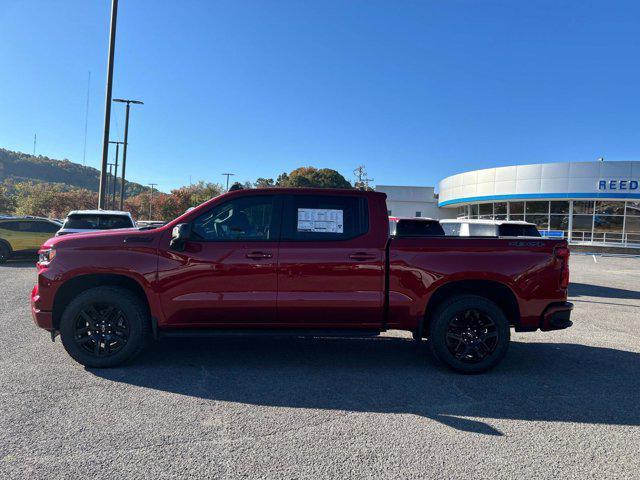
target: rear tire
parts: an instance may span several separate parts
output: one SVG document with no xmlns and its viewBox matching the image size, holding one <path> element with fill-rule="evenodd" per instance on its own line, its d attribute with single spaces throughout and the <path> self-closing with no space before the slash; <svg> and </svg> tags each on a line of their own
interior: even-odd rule
<svg viewBox="0 0 640 480">
<path fill-rule="evenodd" d="M 0 264 L 6 263 L 9 258 L 11 254 L 11 250 L 4 243 L 0 242 Z"/>
<path fill-rule="evenodd" d="M 150 337 L 150 323 L 147 310 L 141 300 L 129 290 L 117 287 L 105 286 L 92 288 L 81 293 L 68 304 L 63 313 L 60 324 L 60 333 L 63 346 L 70 356 L 79 363 L 87 367 L 104 368 L 117 366 L 135 357 L 144 347 Z"/>
<path fill-rule="evenodd" d="M 489 370 L 499 363 L 506 354 L 510 340 L 510 329 L 508 321 L 502 310 L 493 302 L 484 297 L 476 295 L 457 295 L 442 303 L 435 311 L 430 324 L 429 344 L 432 352 L 437 359 L 456 371 L 463 373 L 479 373 Z"/>
</svg>

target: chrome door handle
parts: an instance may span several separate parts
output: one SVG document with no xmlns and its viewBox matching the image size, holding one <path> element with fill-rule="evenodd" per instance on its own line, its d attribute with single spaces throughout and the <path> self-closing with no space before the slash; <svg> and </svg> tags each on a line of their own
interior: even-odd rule
<svg viewBox="0 0 640 480">
<path fill-rule="evenodd" d="M 254 252 L 251 252 L 246 254 L 246 258 L 253 259 L 265 259 L 272 258 L 272 254 L 269 252 L 263 252 L 258 251 Z"/>
</svg>

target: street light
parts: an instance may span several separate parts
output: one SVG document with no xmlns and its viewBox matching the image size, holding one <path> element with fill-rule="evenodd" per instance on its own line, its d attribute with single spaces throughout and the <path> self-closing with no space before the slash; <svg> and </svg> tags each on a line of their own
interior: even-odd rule
<svg viewBox="0 0 640 480">
<path fill-rule="evenodd" d="M 109 144 L 115 144 L 116 146 L 115 162 L 114 167 L 113 185 L 112 194 L 111 206 L 115 211 L 115 201 L 117 186 L 118 161 L 119 157 L 119 146 L 125 142 L 119 141 L 109 141 Z"/>
<path fill-rule="evenodd" d="M 126 160 L 127 156 L 128 136 L 129 116 L 130 108 L 130 104 L 136 104 L 143 105 L 144 103 L 138 100 L 126 99 L 117 98 L 112 101 L 120 103 L 126 103 L 126 116 L 125 121 L 124 144 L 123 156 L 122 171 L 122 176 L 120 198 L 120 210 L 124 210 L 123 209 L 125 190 L 125 180 Z"/>
<path fill-rule="evenodd" d="M 228 193 L 229 189 L 229 177 L 236 175 L 233 173 L 223 173 L 222 176 L 226 176 L 226 190 Z"/>
<path fill-rule="evenodd" d="M 106 93 L 105 104 L 105 114 L 103 138 L 103 147 L 101 168 L 99 189 L 98 208 L 102 209 L 105 205 L 105 201 L 107 186 L 107 172 L 110 122 L 113 72 L 115 47 L 117 18 L 118 0 L 112 0 L 109 47 L 108 56 Z"/>
<path fill-rule="evenodd" d="M 110 180 L 112 177 L 112 168 L 114 165 L 114 163 L 109 162 L 107 163 L 108 167 L 108 175 L 106 179 L 106 188 L 108 191 L 110 184 Z M 107 190 L 107 196 L 106 201 L 104 205 L 101 209 L 109 209 L 108 196 L 109 198 L 109 193 Z"/>
<path fill-rule="evenodd" d="M 159 184 L 154 183 L 150 183 L 148 184 L 151 188 L 149 206 L 149 220 L 152 220 L 152 209 L 153 193 L 154 187 L 158 185 Z"/>
</svg>

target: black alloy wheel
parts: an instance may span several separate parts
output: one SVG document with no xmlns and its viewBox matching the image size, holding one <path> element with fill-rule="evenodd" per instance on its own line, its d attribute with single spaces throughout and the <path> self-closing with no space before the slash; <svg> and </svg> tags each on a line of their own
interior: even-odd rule
<svg viewBox="0 0 640 480">
<path fill-rule="evenodd" d="M 74 340 L 76 344 L 89 353 L 99 356 L 106 356 L 111 355 L 121 350 L 129 339 L 130 327 L 123 311 L 115 305 L 100 302 L 86 306 L 80 310 L 75 321 L 75 331 Z"/>
<path fill-rule="evenodd" d="M 510 340 L 510 324 L 504 312 L 497 304 L 485 297 L 472 294 L 462 294 L 453 296 L 440 304 L 429 318 L 429 334 L 428 338 L 431 351 L 437 359 L 456 371 L 463 373 L 479 373 L 488 370 L 498 364 L 504 357 L 507 351 Z"/>
<path fill-rule="evenodd" d="M 142 298 L 129 289 L 113 286 L 97 286 L 84 291 L 76 295 L 63 310 L 59 327 L 62 344 L 71 357 L 84 366 L 98 368 L 106 368 L 120 365 L 138 355 L 151 338 L 151 329 L 149 311 Z"/>
<path fill-rule="evenodd" d="M 499 339 L 499 334 L 495 323 L 489 315 L 474 308 L 470 308 L 455 315 L 450 321 L 446 333 L 446 346 L 450 353 L 457 359 L 466 363 L 477 363 L 483 360 L 489 356 L 496 350 Z"/>
</svg>

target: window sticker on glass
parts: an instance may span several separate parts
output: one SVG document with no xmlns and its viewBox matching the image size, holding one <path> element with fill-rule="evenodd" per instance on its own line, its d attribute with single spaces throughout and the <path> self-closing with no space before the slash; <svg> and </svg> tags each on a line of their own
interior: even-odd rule
<svg viewBox="0 0 640 480">
<path fill-rule="evenodd" d="M 298 217 L 297 230 L 300 232 L 337 233 L 343 233 L 343 210 L 324 209 L 298 208 Z"/>
</svg>

